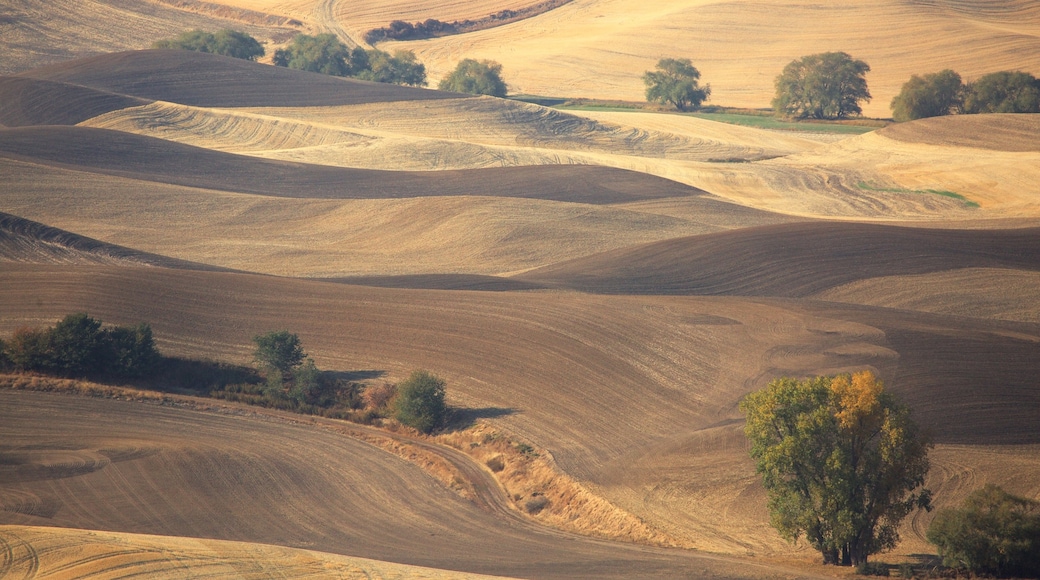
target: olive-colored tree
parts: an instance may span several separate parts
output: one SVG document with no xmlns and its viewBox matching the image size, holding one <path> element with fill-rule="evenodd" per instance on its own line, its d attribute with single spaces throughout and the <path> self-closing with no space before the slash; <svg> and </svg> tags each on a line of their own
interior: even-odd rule
<svg viewBox="0 0 1040 580">
<path fill-rule="evenodd" d="M 403 424 L 413 427 L 421 432 L 428 433 L 443 425 L 447 417 L 447 405 L 445 399 L 445 381 L 426 370 L 416 370 L 406 380 L 397 386 L 397 394 L 394 400 L 395 418 Z"/>
<path fill-rule="evenodd" d="M 937 546 L 946 566 L 966 569 L 975 574 L 981 573 L 1035 578 L 1040 576 L 1040 502 L 1010 494 L 997 486 L 990 484 L 969 494 L 960 508 L 944 509 L 939 512 L 927 530 L 927 539 Z"/>
<path fill-rule="evenodd" d="M 901 122 L 924 118 L 948 115 L 959 111 L 962 104 L 963 84 L 960 75 L 952 70 L 947 69 L 937 73 L 927 74 L 922 76 L 914 75 L 903 85 L 901 91 L 893 100 L 891 104 L 894 119 Z"/>
<path fill-rule="evenodd" d="M 1040 80 L 1028 73 L 1007 71 L 1001 71 L 983 76 L 965 87 L 964 104 L 964 113 L 1040 113 Z"/>
<path fill-rule="evenodd" d="M 487 60 L 478 61 L 473 59 L 463 59 L 450 74 L 440 81 L 438 88 L 443 91 L 447 91 L 492 96 L 501 98 L 507 96 L 507 86 L 501 77 L 502 65 L 496 62 Z"/>
<path fill-rule="evenodd" d="M 643 76 L 643 80 L 646 87 L 646 97 L 649 102 L 655 102 L 671 104 L 681 111 L 698 108 L 710 97 L 711 91 L 710 85 L 700 86 L 699 81 L 701 74 L 692 64 L 691 59 L 683 59 L 663 58 L 657 64 L 656 71 L 647 71 Z"/>
<path fill-rule="evenodd" d="M 854 374 L 799 380 L 779 377 L 764 389 L 750 394 L 739 404 L 746 417 L 745 433 L 751 444 L 750 452 L 768 493 L 771 522 L 781 535 L 793 542 L 803 535 L 822 555 L 825 564 L 865 565 L 868 556 L 894 547 L 898 540 L 897 526 L 903 518 L 916 508 L 930 508 L 930 491 L 921 488 L 928 470 L 927 450 L 929 445 L 911 419 L 909 410 L 896 402 L 870 370 Z"/>
<path fill-rule="evenodd" d="M 771 104 L 778 115 L 796 118 L 829 119 L 839 119 L 861 114 L 860 102 L 872 99 L 864 76 L 871 69 L 865 61 L 853 59 L 849 54 L 842 52 L 828 52 L 803 57 L 788 64 L 775 80 L 776 94 Z"/>
<path fill-rule="evenodd" d="M 247 60 L 254 60 L 265 55 L 265 49 L 256 39 L 246 33 L 229 29 L 220 30 L 216 33 L 211 33 L 196 29 L 185 32 L 175 38 L 160 40 L 153 44 L 153 48 L 178 49 L 212 53 Z"/>
</svg>

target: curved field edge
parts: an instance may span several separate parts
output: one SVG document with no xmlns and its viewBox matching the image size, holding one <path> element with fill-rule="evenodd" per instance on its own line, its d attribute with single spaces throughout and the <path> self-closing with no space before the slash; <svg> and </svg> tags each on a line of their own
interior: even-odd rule
<svg viewBox="0 0 1040 580">
<path fill-rule="evenodd" d="M 412 578 L 430 580 L 490 580 L 497 577 L 434 569 L 277 546 L 218 540 L 32 526 L 0 525 L 0 548 L 6 555 L 2 570 L 6 575 L 38 578 L 81 577 L 109 579 L 132 577 L 182 579 L 186 573 L 196 576 L 231 577 L 257 580 L 278 577 L 307 578 L 325 578 L 331 575 L 345 580 L 379 578 L 386 580 Z"/>
<path fill-rule="evenodd" d="M 1036 446 L 1040 438 L 1030 414 L 1038 394 L 1030 386 L 1040 342 L 1037 325 L 953 317 L 819 302 L 719 297 L 611 296 L 535 292 L 503 293 L 389 290 L 253 276 L 127 269 L 12 265 L 2 308 L 6 326 L 49 323 L 69 311 L 84 310 L 115 323 L 151 321 L 164 352 L 205 354 L 231 360 L 249 360 L 248 337 L 273 327 L 297 330 L 322 369 L 382 369 L 391 381 L 415 368 L 431 368 L 448 380 L 453 401 L 463 408 L 516 410 L 493 419 L 494 427 L 548 451 L 560 468 L 596 493 L 683 541 L 711 551 L 770 554 L 789 550 L 765 524 L 752 467 L 741 445 L 704 446 L 697 453 L 705 462 L 696 470 L 677 469 L 691 458 L 660 450 L 683 450 L 683 443 L 713 432 L 713 427 L 739 421 L 736 403 L 743 394 L 779 375 L 827 374 L 871 367 L 887 380 L 943 446 Z M 672 482 L 682 489 L 702 489 L 704 502 L 679 493 L 641 495 L 666 468 L 646 459 L 677 460 Z M 702 522 L 692 527 L 676 526 L 677 521 Z M 223 296 L 219 305 L 202 296 Z"/>
</svg>

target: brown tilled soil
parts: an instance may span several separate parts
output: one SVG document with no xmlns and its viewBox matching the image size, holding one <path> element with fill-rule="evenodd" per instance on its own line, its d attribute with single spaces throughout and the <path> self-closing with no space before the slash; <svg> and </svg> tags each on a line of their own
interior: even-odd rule
<svg viewBox="0 0 1040 580">
<path fill-rule="evenodd" d="M 500 119 L 474 142 L 552 164 L 432 172 L 376 170 L 245 157 L 145 135 L 99 128 L 44 125 L 111 111 L 121 99 L 157 99 L 198 107 L 270 107 L 249 112 L 259 131 L 277 121 L 278 107 L 294 120 L 384 137 L 392 128 L 401 150 L 434 138 L 463 143 L 476 123 L 423 123 L 421 115 L 379 114 L 377 107 L 409 107 L 438 93 L 350 82 L 192 53 L 152 51 L 105 56 L 36 70 L 4 85 L 20 97 L 0 103 L 0 117 L 28 127 L 0 129 L 0 337 L 80 310 L 114 325 L 149 321 L 164 353 L 248 364 L 254 335 L 281 327 L 297 333 L 319 367 L 391 382 L 424 367 L 447 379 L 450 402 L 511 440 L 529 442 L 541 463 L 502 467 L 515 494 L 579 501 L 553 487 L 552 468 L 629 513 L 599 507 L 558 526 L 603 534 L 641 519 L 641 534 L 729 556 L 595 540 L 556 530 L 521 515 L 485 466 L 487 459 L 422 439 L 411 443 L 449 463 L 458 481 L 440 481 L 343 426 L 221 404 L 221 411 L 24 392 L 0 391 L 0 523 L 252 542 L 450 570 L 522 577 L 812 577 L 811 552 L 790 547 L 768 525 L 765 497 L 745 448 L 738 400 L 775 378 L 874 369 L 909 406 L 937 444 L 929 481 L 940 505 L 951 505 L 989 481 L 1040 498 L 1040 388 L 1040 305 L 1029 285 L 1040 270 L 1040 230 L 1007 228 L 1008 218 L 1035 218 L 1027 190 L 1001 209 L 1010 193 L 984 184 L 991 172 L 1014 172 L 1013 184 L 1031 182 L 1034 156 L 1016 118 L 1006 132 L 1010 150 L 963 148 L 978 130 L 1002 132 L 1006 120 L 925 124 L 830 145 L 729 130 L 698 140 L 703 123 L 678 123 L 672 135 L 656 116 L 639 130 L 583 121 L 478 99 L 439 101 L 436 111 Z M 957 175 L 986 193 L 978 208 L 926 191 L 928 171 L 949 153 L 980 164 Z M 784 158 L 727 165 L 702 159 L 715 141 L 728 151 L 781 150 Z M 932 514 L 916 514 L 905 526 L 896 560 L 932 549 L 922 540 Z M 885 192 L 893 162 L 921 185 Z M 865 214 L 875 219 L 931 221 L 929 228 L 856 223 Z M 21 555 L 35 544 L 13 540 L 28 529 L 4 527 L 0 536 Z M 592 165 L 560 165 L 562 149 Z M 580 151 L 581 133 L 600 139 L 594 150 Z M 718 186 L 736 206 L 691 183 Z M 293 152 L 308 160 L 309 144 L 301 136 Z M 326 281 L 264 275 L 272 273 L 331 278 Z M 681 148 L 639 143 L 661 137 Z M 453 445 L 486 444 L 459 434 Z M 966 229 L 936 226 L 952 217 Z M 233 266 L 241 272 L 204 271 L 213 266 Z"/>
<path fill-rule="evenodd" d="M 380 102 L 419 101 L 429 99 L 458 99 L 457 94 L 335 77 L 190 51 L 172 50 L 148 50 L 114 53 L 41 67 L 24 72 L 18 76 L 80 85 L 104 91 L 153 100 L 160 100 L 201 107 L 328 106 Z"/>
<path fill-rule="evenodd" d="M 0 130 L 0 155 L 65 168 L 167 184 L 269 196 L 320 199 L 372 199 L 459 196 L 511 197 L 594 204 L 609 204 L 704 194 L 694 188 L 645 174 L 600 166 L 535 166 L 435 172 L 394 172 L 333 167 L 245 157 L 116 131 L 83 127 L 40 126 Z"/>
<path fill-rule="evenodd" d="M 13 127 L 36 125 L 73 125 L 99 115 L 128 107 L 143 105 L 149 101 L 142 99 L 109 93 L 75 85 L 17 77 L 0 77 L 0 100 L 5 104 L 0 111 L 0 126 Z"/>
</svg>

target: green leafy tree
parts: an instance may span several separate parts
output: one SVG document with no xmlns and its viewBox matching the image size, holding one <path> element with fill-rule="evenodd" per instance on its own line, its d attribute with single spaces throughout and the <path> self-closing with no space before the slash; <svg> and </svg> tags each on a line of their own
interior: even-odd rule
<svg viewBox="0 0 1040 580">
<path fill-rule="evenodd" d="M 663 58 L 657 64 L 656 71 L 648 71 L 644 74 L 643 79 L 646 89 L 646 97 L 648 101 L 671 104 L 681 111 L 698 108 L 710 97 L 711 91 L 710 85 L 699 87 L 699 81 L 701 74 L 692 64 L 691 59 L 681 59 Z"/>
<path fill-rule="evenodd" d="M 440 81 L 438 88 L 443 91 L 493 96 L 503 98 L 507 95 L 507 86 L 501 77 L 502 65 L 496 62 L 487 60 L 478 61 L 473 59 L 465 59 L 460 61 L 454 70 L 446 77 Z"/>
<path fill-rule="evenodd" d="M 392 55 L 384 51 L 375 49 L 367 52 L 369 66 L 368 70 L 362 70 L 353 75 L 360 79 L 378 82 L 412 86 L 427 86 L 427 79 L 425 65 L 417 61 L 413 51 L 398 50 Z"/>
<path fill-rule="evenodd" d="M 11 338 L 6 344 L 6 351 L 7 359 L 14 369 L 20 371 L 51 371 L 53 366 L 49 330 L 26 327 L 21 327 L 14 332 Z"/>
<path fill-rule="evenodd" d="M 1003 71 L 986 75 L 965 86 L 964 105 L 964 112 L 973 114 L 982 113 L 1040 113 L 1040 81 L 1029 73 Z"/>
<path fill-rule="evenodd" d="M 394 401 L 395 418 L 403 424 L 413 427 L 421 432 L 428 433 L 443 425 L 447 416 L 447 407 L 445 399 L 445 381 L 425 370 L 417 370 L 412 373 L 408 379 L 398 385 L 396 397 Z"/>
<path fill-rule="evenodd" d="M 276 51 L 273 58 L 273 63 L 279 66 L 336 76 L 351 76 L 355 73 L 352 63 L 352 52 L 334 34 L 326 33 L 315 36 L 300 34 L 294 37 L 292 43 L 287 47 Z"/>
<path fill-rule="evenodd" d="M 962 104 L 963 83 L 958 73 L 947 69 L 942 71 L 922 76 L 913 75 L 902 87 L 901 91 L 893 100 L 891 104 L 894 119 L 901 122 L 924 118 L 948 115 L 958 111 Z"/>
<path fill-rule="evenodd" d="M 101 322 L 83 313 L 69 314 L 50 331 L 51 364 L 54 371 L 71 376 L 88 374 L 101 371 L 101 364 L 105 357 L 103 353 L 104 346 L 104 335 L 101 329 Z"/>
<path fill-rule="evenodd" d="M 745 433 L 751 444 L 750 452 L 768 493 L 771 522 L 783 537 L 795 542 L 803 534 L 828 564 L 866 565 L 868 556 L 891 548 L 898 542 L 897 526 L 914 508 L 930 508 L 930 491 L 921 488 L 928 470 L 927 443 L 912 420 L 908 409 L 898 404 L 869 370 L 855 374 L 799 380 L 788 378 L 775 379 L 764 389 L 750 394 L 739 404 L 746 417 Z"/>
<path fill-rule="evenodd" d="M 945 564 L 952 567 L 964 568 L 975 574 L 983 573 L 1003 576 L 1040 577 L 1040 502 L 1010 494 L 997 486 L 991 484 L 970 494 L 959 509 L 944 509 L 938 513 L 927 531 L 927 539 L 937 546 Z"/>
<path fill-rule="evenodd" d="M 261 368 L 275 371 L 280 381 L 291 378 L 293 371 L 302 364 L 306 356 L 304 352 L 298 335 L 282 330 L 255 336 L 252 341 L 258 346 L 254 353 L 254 359 Z"/>
<path fill-rule="evenodd" d="M 321 373 L 311 358 L 306 357 L 303 362 L 292 371 L 292 384 L 289 390 L 289 398 L 294 401 L 297 405 L 306 404 L 316 405 L 322 403 L 323 388 Z"/>
<path fill-rule="evenodd" d="M 255 38 L 243 32 L 226 29 L 211 33 L 196 29 L 185 32 L 176 38 L 160 40 L 153 44 L 153 48 L 168 49 L 178 49 L 212 53 L 247 60 L 255 60 L 265 55 L 265 49 Z"/>
<path fill-rule="evenodd" d="M 140 377 L 148 374 L 156 369 L 162 358 L 155 345 L 151 328 L 148 324 L 142 323 L 135 327 L 117 327 L 105 330 L 104 340 L 108 354 L 107 369 L 109 373 L 120 376 L 129 377 Z"/>
<path fill-rule="evenodd" d="M 860 101 L 871 101 L 865 75 L 871 69 L 863 60 L 855 60 L 845 52 L 828 52 L 803 57 L 788 64 L 775 80 L 776 94 L 771 104 L 778 115 L 795 118 L 838 119 L 861 114 Z"/>
</svg>

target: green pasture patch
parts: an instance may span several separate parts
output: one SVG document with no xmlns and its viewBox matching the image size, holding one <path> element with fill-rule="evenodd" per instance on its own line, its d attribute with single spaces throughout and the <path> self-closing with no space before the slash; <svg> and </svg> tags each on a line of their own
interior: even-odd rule
<svg viewBox="0 0 1040 580">
<path fill-rule="evenodd" d="M 904 188 L 886 188 L 873 186 L 865 182 L 858 182 L 857 187 L 864 190 L 893 193 L 912 194 L 933 194 L 948 197 L 962 201 L 965 207 L 978 208 L 979 204 L 971 200 L 960 194 L 951 191 L 934 189 L 917 190 Z"/>
</svg>

